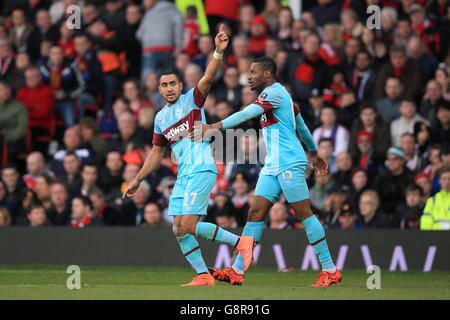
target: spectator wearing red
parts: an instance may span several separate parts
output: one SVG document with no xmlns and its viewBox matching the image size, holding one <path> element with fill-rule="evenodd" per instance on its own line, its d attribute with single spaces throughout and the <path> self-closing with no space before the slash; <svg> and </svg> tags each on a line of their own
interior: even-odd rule
<svg viewBox="0 0 450 320">
<path fill-rule="evenodd" d="M 250 27 L 249 46 L 249 54 L 256 58 L 263 56 L 265 52 L 265 48 L 266 42 L 269 37 L 268 31 L 269 27 L 265 19 L 262 15 L 256 15 L 251 21 Z"/>
<path fill-rule="evenodd" d="M 120 88 L 120 82 L 122 78 L 127 72 L 125 52 L 124 51 L 122 41 L 116 32 L 108 29 L 105 21 L 99 18 L 89 25 L 88 32 L 94 45 L 94 49 L 98 59 L 102 63 L 103 81 L 103 109 L 109 113 L 112 109 L 113 99 L 116 90 Z"/>
<path fill-rule="evenodd" d="M 197 17 L 197 10 L 195 6 L 188 6 L 186 10 L 186 16 L 184 22 L 184 31 L 183 44 L 182 51 L 188 53 L 192 59 L 196 55 L 200 53 L 196 43 L 199 37 L 200 33 L 200 27 L 196 21 Z"/>
<path fill-rule="evenodd" d="M 70 127 L 75 124 L 74 104 L 74 100 L 83 92 L 85 84 L 82 73 L 74 61 L 64 57 L 63 48 L 58 45 L 53 45 L 50 50 L 48 59 L 44 59 L 42 64 L 39 69 L 44 79 L 44 81 L 53 91 L 55 102 L 55 109 L 59 111 L 63 117 L 65 126 Z"/>
<path fill-rule="evenodd" d="M 88 197 L 82 196 L 77 196 L 73 198 L 72 203 L 71 221 L 70 223 L 71 227 L 75 227 L 80 228 L 86 227 L 88 225 L 103 225 L 103 222 L 100 217 L 93 217 L 92 214 L 93 206 L 91 201 Z"/>
<path fill-rule="evenodd" d="M 304 107 L 302 115 L 306 122 L 311 120 L 313 112 L 308 102 L 312 89 L 317 88 L 321 91 L 325 86 L 329 71 L 329 67 L 325 61 L 319 56 L 320 42 L 320 38 L 317 34 L 311 33 L 306 38 L 303 44 L 302 54 L 295 52 L 288 56 L 284 65 L 279 74 L 280 82 L 289 86 L 293 93 L 294 100 Z"/>
<path fill-rule="evenodd" d="M 122 93 L 124 98 L 128 101 L 130 108 L 133 112 L 136 118 L 139 118 L 139 113 L 142 108 L 149 107 L 153 107 L 153 105 L 141 92 L 139 80 L 131 78 L 123 82 L 122 89 Z"/>
<path fill-rule="evenodd" d="M 429 175 L 423 172 L 420 172 L 415 175 L 414 179 L 414 183 L 420 187 L 422 191 L 423 196 L 422 197 L 422 203 L 425 204 L 428 198 L 431 197 L 432 193 L 432 183 L 431 179 Z"/>
<path fill-rule="evenodd" d="M 374 90 L 375 99 L 379 99 L 383 98 L 385 94 L 384 90 L 384 86 L 388 78 L 393 77 L 399 78 L 404 88 L 404 97 L 411 99 L 418 99 L 421 93 L 422 81 L 422 72 L 419 64 L 415 61 L 409 58 L 408 57 L 405 47 L 397 44 L 393 44 L 390 49 L 389 55 L 390 61 L 381 67 Z"/>
<path fill-rule="evenodd" d="M 96 55 L 96 52 L 92 50 L 92 43 L 90 40 L 88 34 L 77 34 L 74 38 L 74 42 L 76 53 L 75 62 L 82 74 L 85 84 L 85 88 L 81 94 L 77 97 L 78 115 L 78 121 L 83 120 L 87 106 L 94 106 L 97 110 L 97 103 L 101 95 L 103 88 L 103 81 L 102 66 Z"/>
<path fill-rule="evenodd" d="M 236 0 L 205 0 L 205 11 L 207 18 L 211 35 L 214 36 L 216 32 L 216 28 L 221 21 L 225 20 L 233 25 L 232 28 L 233 30 L 237 30 L 237 21 L 239 14 L 239 9 L 242 2 L 247 3 L 251 2 L 247 0 L 242 1 Z"/>
<path fill-rule="evenodd" d="M 29 122 L 28 123 L 31 133 L 31 139 L 32 149 L 46 154 L 50 139 L 46 139 L 44 137 L 51 138 L 54 130 L 53 125 L 54 113 L 53 109 L 54 105 L 53 91 L 48 86 L 43 83 L 41 74 L 38 68 L 33 66 L 26 69 L 25 76 L 26 85 L 24 88 L 20 89 L 17 95 L 17 99 L 25 105 L 27 109 Z"/>
<path fill-rule="evenodd" d="M 73 35 L 74 31 L 68 28 L 66 24 L 67 23 L 62 23 L 60 27 L 60 37 L 57 42 L 57 44 L 63 48 L 63 53 L 64 57 L 72 59 L 75 57 L 76 53 L 74 44 Z"/>
<path fill-rule="evenodd" d="M 378 172 L 380 166 L 384 165 L 383 164 L 384 157 L 377 154 L 374 145 L 374 136 L 372 132 L 361 130 L 358 134 L 356 138 L 357 147 L 358 151 L 357 155 L 353 158 L 353 162 L 355 165 L 355 167 L 363 169 L 367 172 L 367 174 L 369 181 L 373 181 Z"/>
<path fill-rule="evenodd" d="M 351 131 L 351 135 L 349 147 L 349 151 L 354 157 L 357 153 L 357 144 L 356 142 L 358 133 L 363 130 L 373 133 L 374 143 L 375 152 L 380 155 L 385 155 L 387 150 L 391 146 L 390 131 L 389 123 L 382 117 L 378 114 L 375 105 L 370 101 L 366 101 L 361 104 L 359 117 L 354 120 Z"/>
<path fill-rule="evenodd" d="M 35 186 L 37 177 L 43 173 L 47 173 L 51 174 L 50 172 L 45 170 L 45 159 L 43 154 L 37 151 L 34 151 L 29 154 L 26 159 L 26 163 L 27 173 L 23 177 L 24 182 L 29 189 L 33 190 Z"/>
<path fill-rule="evenodd" d="M 334 23 L 329 23 L 324 26 L 324 33 L 323 40 L 324 40 L 320 46 L 319 53 L 320 57 L 325 61 L 326 61 L 328 65 L 332 66 L 340 64 L 340 60 L 338 52 L 338 49 L 341 49 L 342 45 L 342 37 L 339 24 Z"/>
<path fill-rule="evenodd" d="M 232 45 L 232 51 L 225 59 L 223 66 L 225 69 L 230 66 L 238 67 L 237 66 L 237 62 L 239 58 L 244 57 L 248 57 L 250 56 L 249 49 L 249 39 L 244 35 L 238 35 L 234 37 L 233 36 Z"/>
<path fill-rule="evenodd" d="M 429 54 L 432 54 L 438 57 L 440 56 L 441 50 L 440 45 L 441 41 L 439 32 L 432 20 L 427 19 L 426 15 L 425 10 L 421 5 L 417 4 L 413 4 L 410 8 L 410 16 L 412 23 L 412 28 L 421 39 L 425 46 Z"/>
<path fill-rule="evenodd" d="M 348 90 L 348 87 L 345 81 L 345 77 L 343 71 L 339 69 L 335 69 L 332 75 L 332 79 L 330 84 L 324 89 L 323 95 L 324 101 L 336 107 L 340 107 L 341 105 L 340 96 Z"/>
<path fill-rule="evenodd" d="M 345 9 L 340 15 L 341 24 L 343 28 L 342 38 L 344 42 L 348 41 L 349 39 L 353 37 L 357 38 L 361 36 L 363 28 L 363 25 L 359 21 L 358 17 L 356 13 L 353 9 Z"/>
</svg>

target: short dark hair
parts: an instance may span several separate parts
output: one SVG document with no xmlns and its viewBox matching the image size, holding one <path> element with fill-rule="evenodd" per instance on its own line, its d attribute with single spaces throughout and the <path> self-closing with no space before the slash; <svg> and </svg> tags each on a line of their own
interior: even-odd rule
<svg viewBox="0 0 450 320">
<path fill-rule="evenodd" d="M 91 42 L 92 40 L 92 36 L 88 33 L 84 31 L 78 31 L 74 33 L 72 38 L 74 39 L 78 37 L 84 37 L 89 41 Z"/>
<path fill-rule="evenodd" d="M 163 211 L 161 206 L 158 203 L 150 201 L 146 203 L 145 202 L 144 208 L 149 205 L 155 205 L 161 214 L 162 214 L 162 210 Z"/>
<path fill-rule="evenodd" d="M 0 85 L 2 85 L 10 89 L 11 89 L 11 87 L 10 83 L 9 83 L 5 80 L 0 80 Z"/>
<path fill-rule="evenodd" d="M 42 177 L 46 182 L 49 187 L 55 180 L 53 176 L 49 175 L 49 174 L 44 172 L 44 173 L 39 174 L 38 177 Z"/>
<path fill-rule="evenodd" d="M 60 180 L 55 180 L 57 181 L 53 181 L 50 185 L 50 187 L 52 187 L 56 185 L 58 185 L 62 186 L 66 193 L 69 194 L 69 190 L 67 185 L 64 181 Z"/>
<path fill-rule="evenodd" d="M 88 192 L 88 196 L 94 195 L 94 194 L 100 198 L 105 198 L 105 193 L 98 187 L 94 185 L 95 186 L 92 186 Z"/>
<path fill-rule="evenodd" d="M 368 56 L 371 61 L 372 59 L 372 57 L 368 50 L 364 49 L 360 49 L 356 54 L 356 56 L 360 54 L 364 54 Z"/>
<path fill-rule="evenodd" d="M 12 169 L 19 173 L 19 170 L 17 165 L 13 163 L 8 163 L 4 166 L 3 167 L 1 171 L 2 172 L 7 169 Z"/>
<path fill-rule="evenodd" d="M 366 100 L 362 101 L 360 106 L 359 108 L 360 112 L 361 112 L 366 109 L 371 109 L 376 113 L 378 113 L 375 102 L 372 100 Z"/>
<path fill-rule="evenodd" d="M 332 144 L 333 144 L 333 140 L 331 138 L 323 137 L 318 141 L 318 145 L 319 145 L 323 142 L 328 142 Z"/>
<path fill-rule="evenodd" d="M 33 201 L 26 209 L 26 214 L 29 215 L 33 210 L 38 208 L 44 210 L 44 213 L 46 209 L 42 203 L 43 202 L 38 201 Z"/>
<path fill-rule="evenodd" d="M 407 51 L 404 45 L 393 43 L 395 44 L 392 44 L 389 50 L 389 53 L 396 53 L 400 52 L 406 55 L 407 53 Z"/>
<path fill-rule="evenodd" d="M 277 67 L 275 62 L 272 58 L 264 56 L 265 57 L 261 57 L 254 60 L 253 63 L 257 63 L 261 64 L 264 70 L 266 70 L 270 71 L 271 75 L 275 78 L 277 73 Z"/>
<path fill-rule="evenodd" d="M 423 191 L 421 187 L 416 184 L 412 184 L 408 185 L 406 189 L 406 193 L 411 192 L 417 191 L 420 195 L 421 196 L 423 195 Z"/>
<path fill-rule="evenodd" d="M 97 163 L 93 161 L 88 161 L 83 163 L 82 163 L 81 167 L 81 171 L 83 171 L 85 167 L 95 167 L 97 171 L 98 174 L 99 169 Z"/>
<path fill-rule="evenodd" d="M 80 194 L 75 196 L 74 196 L 72 200 L 79 199 L 82 203 L 85 206 L 89 206 L 91 210 L 93 207 L 93 205 L 90 199 L 87 197 Z"/>
<path fill-rule="evenodd" d="M 158 83 L 159 85 L 162 76 L 167 75 L 172 75 L 172 74 L 176 76 L 179 82 L 183 81 L 180 79 L 182 79 L 178 71 L 177 71 L 173 69 L 169 69 L 161 72 L 158 77 Z"/>
<path fill-rule="evenodd" d="M 68 151 L 70 152 L 66 152 L 66 154 L 62 157 L 64 158 L 68 156 L 75 156 L 79 161 L 80 159 L 77 154 L 73 151 Z"/>
<path fill-rule="evenodd" d="M 444 174 L 450 172 L 450 165 L 444 165 L 440 170 L 439 168 L 438 175 L 439 177 Z"/>
</svg>

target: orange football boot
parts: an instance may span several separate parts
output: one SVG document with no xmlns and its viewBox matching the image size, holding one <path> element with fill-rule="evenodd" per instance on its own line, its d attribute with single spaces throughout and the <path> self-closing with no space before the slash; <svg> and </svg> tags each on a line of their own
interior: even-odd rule
<svg viewBox="0 0 450 320">
<path fill-rule="evenodd" d="M 336 272 L 332 274 L 332 273 L 326 271 L 322 271 L 318 276 L 318 279 L 316 283 L 312 285 L 309 286 L 311 287 L 328 287 L 332 285 L 332 284 L 336 284 L 342 280 L 342 277 L 339 271 L 336 268 Z"/>
<path fill-rule="evenodd" d="M 226 267 L 228 268 L 221 269 L 209 268 L 209 271 L 213 278 L 222 281 L 229 283 L 232 285 L 236 285 L 238 286 L 243 284 L 244 278 L 244 274 L 237 274 L 232 267 Z"/>
<path fill-rule="evenodd" d="M 253 257 L 254 239 L 253 237 L 247 236 L 241 236 L 239 239 L 238 245 L 236 246 L 236 250 L 239 251 L 244 262 L 245 268 L 244 266 L 244 271 L 247 271 L 250 266 L 252 262 Z"/>
<path fill-rule="evenodd" d="M 181 286 L 215 286 L 215 282 L 213 276 L 209 273 L 203 273 L 205 274 L 200 274 L 195 277 L 191 282 L 186 284 L 182 284 Z"/>
</svg>

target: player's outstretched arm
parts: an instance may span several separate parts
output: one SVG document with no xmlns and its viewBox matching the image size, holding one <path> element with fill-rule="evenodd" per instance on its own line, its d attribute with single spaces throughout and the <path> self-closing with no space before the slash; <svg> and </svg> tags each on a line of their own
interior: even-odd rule
<svg viewBox="0 0 450 320">
<path fill-rule="evenodd" d="M 158 168 L 162 159 L 164 155 L 165 147 L 154 145 L 151 151 L 145 160 L 143 165 L 141 169 L 138 173 L 136 177 L 128 184 L 127 188 L 123 194 L 123 199 L 126 196 L 133 198 L 140 185 L 140 182 L 149 174 Z"/>
<path fill-rule="evenodd" d="M 297 114 L 295 118 L 296 124 L 296 128 L 299 135 L 302 140 L 306 145 L 309 151 L 312 152 L 317 150 L 317 148 L 313 138 L 300 113 L 298 114 Z"/>
<path fill-rule="evenodd" d="M 208 137 L 212 134 L 214 130 L 229 129 L 235 127 L 240 124 L 264 113 L 264 108 L 255 104 L 251 104 L 242 110 L 231 115 L 222 121 L 211 124 L 204 124 L 198 125 L 193 127 L 194 131 L 189 134 L 190 139 L 194 141 L 201 141 Z"/>
<path fill-rule="evenodd" d="M 326 160 L 318 153 L 316 145 L 310 131 L 309 130 L 299 112 L 295 118 L 297 131 L 299 133 L 300 137 L 307 147 L 310 153 L 310 159 L 318 175 L 325 175 L 328 170 L 328 164 Z"/>
<path fill-rule="evenodd" d="M 208 64 L 204 75 L 199 81 L 198 85 L 197 85 L 200 92 L 204 97 L 208 94 L 212 84 L 214 81 L 220 68 L 221 63 L 223 54 L 228 44 L 229 40 L 227 34 L 224 32 L 223 23 L 220 27 L 219 31 L 215 38 L 215 51 L 213 57 Z"/>
</svg>

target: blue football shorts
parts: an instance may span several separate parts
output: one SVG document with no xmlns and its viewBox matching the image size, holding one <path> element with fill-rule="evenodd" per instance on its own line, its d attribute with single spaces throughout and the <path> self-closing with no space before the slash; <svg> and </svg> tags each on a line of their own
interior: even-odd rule
<svg viewBox="0 0 450 320">
<path fill-rule="evenodd" d="M 216 173 L 209 171 L 205 171 L 201 172 L 198 172 L 178 177 L 173 189 L 172 195 L 169 200 L 169 207 L 168 216 L 177 216 L 189 214 L 200 215 L 206 215 L 211 192 L 215 184 L 217 177 Z"/>
<path fill-rule="evenodd" d="M 282 191 L 288 203 L 292 203 L 304 200 L 309 198 L 309 190 L 305 178 L 305 171 L 308 163 L 305 164 L 297 165 L 281 172 L 277 175 L 267 175 L 260 173 L 255 191 L 255 196 L 260 196 L 265 198 L 274 203 L 278 201 Z"/>
</svg>

